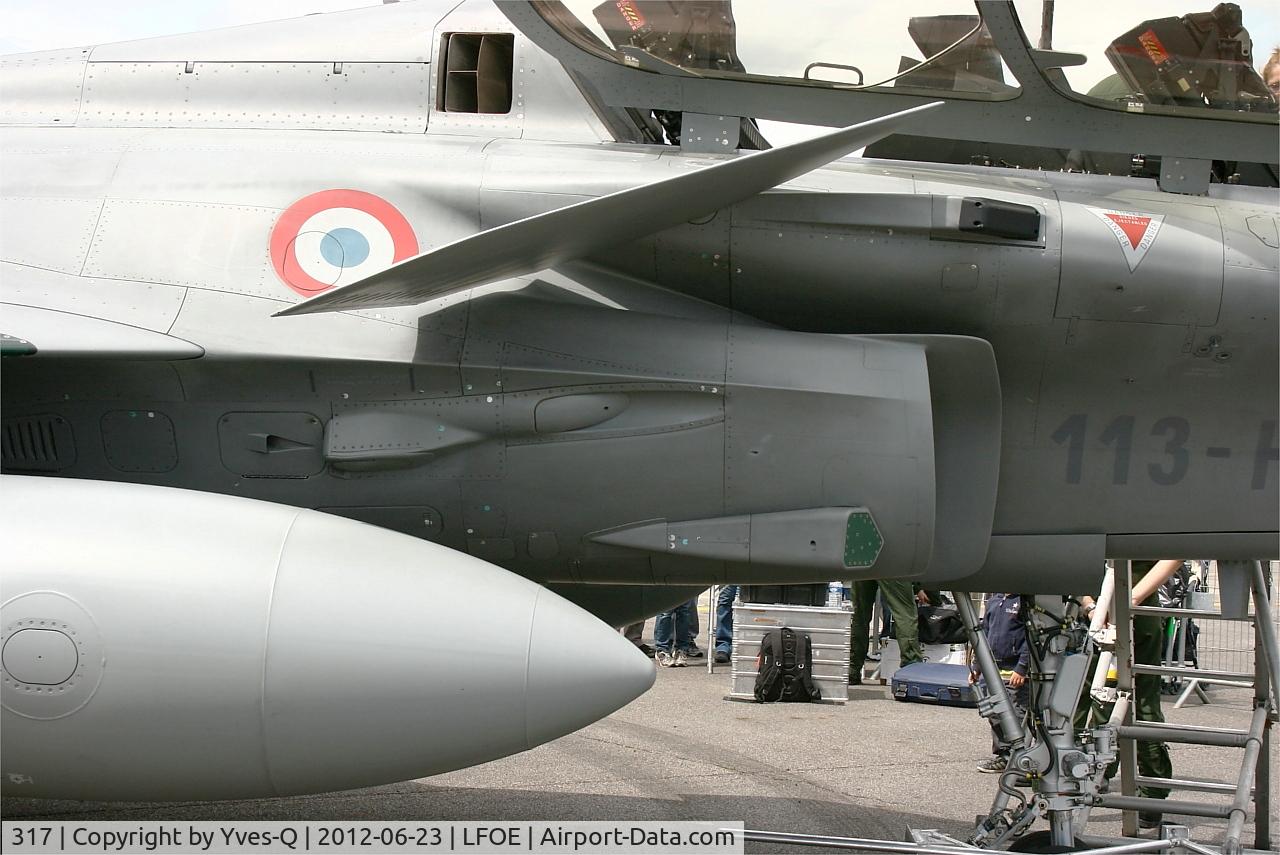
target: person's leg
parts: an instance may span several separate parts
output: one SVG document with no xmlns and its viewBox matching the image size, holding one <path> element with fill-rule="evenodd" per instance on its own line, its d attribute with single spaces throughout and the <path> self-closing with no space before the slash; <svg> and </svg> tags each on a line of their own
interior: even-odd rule
<svg viewBox="0 0 1280 855">
<path fill-rule="evenodd" d="M 679 648 L 685 651 L 689 658 L 700 658 L 704 655 L 697 645 L 697 638 L 700 624 L 698 610 L 699 596 L 695 597 L 685 604 L 687 608 L 687 631 L 683 641 L 677 640 Z"/>
<path fill-rule="evenodd" d="M 621 631 L 625 638 L 632 643 L 642 652 L 652 659 L 655 655 L 655 650 L 651 647 L 643 642 L 643 630 L 645 622 L 642 620 L 622 628 Z"/>
<path fill-rule="evenodd" d="M 674 636 L 675 611 L 666 611 L 658 614 L 655 618 L 654 635 L 657 661 L 659 665 L 668 665 L 672 664 Z"/>
<path fill-rule="evenodd" d="M 904 579 L 880 580 L 880 588 L 888 603 L 893 616 L 900 657 L 900 665 L 904 666 L 917 662 L 923 661 L 923 652 L 919 641 L 917 608 L 910 580 Z"/>
<path fill-rule="evenodd" d="M 1160 664 L 1163 651 L 1163 619 L 1155 616 L 1141 615 L 1134 618 L 1134 662 L 1140 664 Z M 1161 678 L 1156 675 L 1139 675 L 1134 678 L 1134 714 L 1137 721 L 1164 723 L 1161 705 Z M 1162 742 L 1138 741 L 1137 746 L 1137 760 L 1140 774 L 1146 777 L 1171 778 L 1173 773 L 1167 745 Z M 1139 787 L 1139 793 L 1144 796 L 1163 799 L 1168 797 L 1170 792 L 1167 788 L 1149 787 Z"/>
<path fill-rule="evenodd" d="M 1137 763 L 1139 773 L 1145 777 L 1162 778 L 1171 778 L 1173 773 L 1170 755 L 1166 744 L 1158 741 L 1137 741 Z M 1164 721 L 1160 708 L 1160 677 L 1153 675 L 1143 675 L 1134 680 L 1154 683 L 1154 688 L 1145 688 L 1140 685 L 1135 686 L 1135 716 L 1138 721 L 1160 722 Z M 1170 792 L 1167 788 L 1143 786 L 1139 788 L 1139 795 L 1159 799 L 1167 798 Z"/>
<path fill-rule="evenodd" d="M 676 666 L 684 666 L 687 662 L 687 647 L 689 640 L 689 619 L 690 603 L 686 602 L 679 605 L 673 611 L 673 653 L 672 664 Z"/>
<path fill-rule="evenodd" d="M 680 649 L 687 649 L 691 640 L 691 615 L 695 613 L 696 601 L 689 601 L 679 605 L 673 610 L 675 615 L 675 648 Z"/>
<path fill-rule="evenodd" d="M 1134 660 L 1136 664 L 1160 664 L 1163 644 L 1162 619 L 1153 616 L 1139 615 L 1133 619 Z M 1138 675 L 1134 677 L 1133 713 L 1136 721 L 1164 722 L 1160 703 L 1160 677 L 1155 675 Z M 1136 748 L 1138 772 L 1145 777 L 1171 778 L 1173 774 L 1170 756 L 1166 745 L 1161 742 L 1138 741 Z M 1139 812 L 1140 827 L 1153 828 L 1160 824 L 1163 815 L 1154 811 Z M 1154 798 L 1167 798 L 1170 791 L 1164 788 L 1143 786 L 1138 789 L 1138 795 Z M 1092 719 L 1095 724 L 1109 719 L 1113 704 L 1097 705 Z M 1117 773 L 1119 765 L 1118 760 L 1110 764 L 1104 775 L 1111 780 Z"/>
<path fill-rule="evenodd" d="M 861 682 L 862 669 L 868 652 L 870 627 L 874 602 L 878 587 L 874 580 L 855 581 L 852 588 L 853 610 L 851 617 L 851 646 L 849 680 L 850 684 L 857 684 Z"/>
<path fill-rule="evenodd" d="M 730 654 L 732 650 L 732 633 L 733 603 L 738 593 L 738 585 L 725 585 L 720 588 L 717 599 L 716 608 L 716 639 L 715 650 L 717 654 Z"/>
</svg>

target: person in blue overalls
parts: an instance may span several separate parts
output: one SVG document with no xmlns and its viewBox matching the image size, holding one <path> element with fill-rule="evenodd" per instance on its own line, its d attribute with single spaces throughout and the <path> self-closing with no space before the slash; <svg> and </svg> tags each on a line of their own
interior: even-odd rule
<svg viewBox="0 0 1280 855">
<path fill-rule="evenodd" d="M 1025 720 L 1029 699 L 1029 685 L 1028 681 L 1029 659 L 1026 631 L 1026 599 L 1022 595 L 1006 593 L 992 593 L 986 597 L 982 626 L 1017 716 Z M 1001 773 L 1007 768 L 1011 746 L 1002 737 L 997 721 L 992 720 L 992 758 L 977 765 L 980 772 Z M 970 681 L 980 682 L 976 664 L 971 664 Z"/>
</svg>

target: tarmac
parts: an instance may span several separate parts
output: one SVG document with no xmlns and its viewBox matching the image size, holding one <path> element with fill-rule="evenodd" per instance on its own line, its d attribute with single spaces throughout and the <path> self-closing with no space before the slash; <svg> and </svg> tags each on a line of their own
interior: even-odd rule
<svg viewBox="0 0 1280 855">
<path fill-rule="evenodd" d="M 758 704 L 724 699 L 731 683 L 727 665 L 710 674 L 703 658 L 684 668 L 658 668 L 656 685 L 638 700 L 590 727 L 530 751 L 465 770 L 386 786 L 313 796 L 224 802 L 104 803 L 7 799 L 0 802 L 3 819 L 162 820 L 688 820 L 743 821 L 748 829 L 902 840 L 908 828 L 932 828 L 963 839 L 995 795 L 995 776 L 978 772 L 975 765 L 990 756 L 990 727 L 974 710 L 895 701 L 879 683 L 849 688 L 847 704 Z M 1209 707 L 1193 702 L 1175 711 L 1170 697 L 1165 709 L 1167 720 L 1185 724 L 1248 727 L 1250 695 L 1237 689 L 1213 689 Z M 1234 781 L 1241 751 L 1175 745 L 1171 747 L 1175 776 Z M 1222 841 L 1225 821 L 1180 817 L 1196 841 L 1214 846 Z M 1120 812 L 1096 809 L 1086 833 L 1091 836 L 1119 837 Z M 837 851 L 766 843 L 747 843 L 747 852 L 804 852 Z M 1271 849 L 1280 849 L 1280 828 L 1273 803 Z M 1242 842 L 1252 844 L 1255 826 L 1249 821 Z M 573 668 L 573 647 L 565 647 L 565 667 Z M 1274 771 L 1278 754 L 1274 741 L 1268 759 Z M 706 605 L 704 597 L 702 646 L 705 650 Z M 646 641 L 652 641 L 652 622 L 646 628 Z"/>
</svg>

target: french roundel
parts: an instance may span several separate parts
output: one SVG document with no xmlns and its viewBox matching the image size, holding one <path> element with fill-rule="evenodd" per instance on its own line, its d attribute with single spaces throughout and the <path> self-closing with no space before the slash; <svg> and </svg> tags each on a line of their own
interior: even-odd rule
<svg viewBox="0 0 1280 855">
<path fill-rule="evenodd" d="M 418 244 L 411 225 L 392 204 L 374 194 L 350 189 L 331 189 L 311 194 L 296 202 L 284 211 L 273 228 L 270 239 L 270 254 L 275 271 L 282 281 L 297 293 L 305 297 L 313 296 L 337 285 L 350 283 L 385 269 L 400 261 L 418 254 Z"/>
</svg>

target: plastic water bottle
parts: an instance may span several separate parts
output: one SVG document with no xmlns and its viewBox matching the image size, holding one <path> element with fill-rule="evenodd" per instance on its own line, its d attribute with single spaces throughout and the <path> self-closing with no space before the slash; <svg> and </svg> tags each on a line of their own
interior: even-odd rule
<svg viewBox="0 0 1280 855">
<path fill-rule="evenodd" d="M 828 583 L 827 603 L 825 604 L 830 608 L 841 608 L 843 599 L 843 584 L 838 581 L 832 581 Z"/>
</svg>

